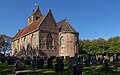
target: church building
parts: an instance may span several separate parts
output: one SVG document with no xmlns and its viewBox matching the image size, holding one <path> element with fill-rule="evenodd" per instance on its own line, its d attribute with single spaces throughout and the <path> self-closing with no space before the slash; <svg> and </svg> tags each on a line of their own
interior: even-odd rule
<svg viewBox="0 0 120 75">
<path fill-rule="evenodd" d="M 70 56 L 70 57 L 74 56 L 75 53 L 78 53 L 78 49 L 79 33 L 71 26 L 69 22 L 65 19 L 59 22 L 56 22 L 51 10 L 49 10 L 47 14 L 43 15 L 42 16 L 40 9 L 39 11 L 39 6 L 37 6 L 36 10 L 32 10 L 32 14 L 29 16 L 28 17 L 28 25 L 24 28 L 18 31 L 14 37 L 13 36 L 12 43 L 12 55 L 16 56 L 17 57 L 24 57 L 31 56 L 29 57 L 37 56 L 42 56 L 40 57 L 48 56 L 46 57 L 53 56 Z"/>
</svg>

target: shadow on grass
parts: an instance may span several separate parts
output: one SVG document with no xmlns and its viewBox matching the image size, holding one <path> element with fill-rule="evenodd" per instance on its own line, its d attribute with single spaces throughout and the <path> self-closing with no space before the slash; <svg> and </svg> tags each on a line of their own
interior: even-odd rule
<svg viewBox="0 0 120 75">
<path fill-rule="evenodd" d="M 102 67 L 103 66 L 99 64 L 97 65 L 86 67 L 83 63 L 83 74 L 88 75 L 120 75 L 120 66 L 119 68 L 120 64 L 119 63 L 117 64 L 118 66 L 113 66 L 113 64 L 111 64 L 109 68 L 107 69 L 109 70 L 106 70 Z M 28 65 L 28 68 L 33 71 L 35 72 L 32 73 L 28 75 L 72 75 L 72 68 L 68 68 L 71 67 L 69 65 L 65 63 L 64 66 L 65 66 L 64 71 L 60 72 L 55 72 L 55 66 L 52 67 L 54 68 L 48 69 L 47 66 L 45 62 L 44 69 L 37 69 L 32 67 L 32 65 Z M 13 66 L 9 66 L 5 64 L 1 64 L 0 62 L 0 65 L 2 65 L 2 68 L 0 68 L 0 75 L 15 75 L 15 73 L 13 72 L 15 69 L 15 67 Z M 52 63 L 55 64 L 55 63 L 56 62 Z"/>
<path fill-rule="evenodd" d="M 120 69 L 119 67 L 115 68 L 116 67 L 112 68 L 114 67 L 104 68 L 103 68 L 101 64 L 100 66 L 96 66 L 84 67 L 83 70 L 85 75 L 120 75 L 120 71 L 117 71 L 117 69 Z"/>
</svg>

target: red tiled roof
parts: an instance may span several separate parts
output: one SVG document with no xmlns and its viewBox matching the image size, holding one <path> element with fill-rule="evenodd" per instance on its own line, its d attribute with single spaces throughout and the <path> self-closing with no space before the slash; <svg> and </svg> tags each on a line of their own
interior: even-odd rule
<svg viewBox="0 0 120 75">
<path fill-rule="evenodd" d="M 12 38 L 15 39 L 19 37 L 21 37 L 21 36 L 33 31 L 33 30 L 37 29 L 37 28 L 41 23 L 45 16 L 43 16 L 37 20 L 24 28 L 22 30 L 18 31 L 18 32 L 15 36 L 15 37 Z"/>
</svg>

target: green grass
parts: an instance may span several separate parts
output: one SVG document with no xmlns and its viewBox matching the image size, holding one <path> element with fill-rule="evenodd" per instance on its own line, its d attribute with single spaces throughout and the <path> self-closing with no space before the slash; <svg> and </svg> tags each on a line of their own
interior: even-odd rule
<svg viewBox="0 0 120 75">
<path fill-rule="evenodd" d="M 117 63 L 115 67 L 112 62 L 111 64 L 110 62 L 109 70 L 104 70 L 102 66 L 103 65 L 98 64 L 98 65 L 86 67 L 83 63 L 83 67 L 82 65 L 83 68 L 83 72 L 82 73 L 86 75 L 120 75 L 120 63 Z M 55 66 L 52 68 L 51 69 L 47 69 L 47 62 L 45 62 L 44 67 L 44 69 L 38 69 L 34 68 L 30 65 L 28 65 L 28 67 L 29 69 L 34 71 L 35 72 L 29 75 L 72 75 L 72 69 L 68 67 L 70 66 L 64 61 L 64 71 L 62 72 L 55 72 L 55 68 L 54 70 Z M 1 66 L 0 71 L 0 75 L 16 75 L 14 73 L 15 67 L 13 66 L 9 66 L 6 64 L 4 64 L 0 63 Z M 53 64 L 54 66 L 56 62 L 56 61 L 54 59 Z"/>
</svg>

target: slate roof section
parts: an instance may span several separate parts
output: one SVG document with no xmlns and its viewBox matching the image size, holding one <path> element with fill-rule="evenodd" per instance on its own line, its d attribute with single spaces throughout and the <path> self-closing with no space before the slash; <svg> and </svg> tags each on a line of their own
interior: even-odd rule
<svg viewBox="0 0 120 75">
<path fill-rule="evenodd" d="M 77 32 L 70 24 L 66 19 L 63 20 L 57 23 L 57 25 L 59 29 L 60 32 Z"/>
<path fill-rule="evenodd" d="M 43 16 L 41 17 L 37 20 L 29 25 L 28 25 L 24 28 L 23 29 L 18 31 L 18 33 L 14 36 L 16 37 L 12 37 L 14 38 L 11 40 L 13 40 L 22 36 L 23 35 L 24 35 L 37 29 L 38 27 L 42 22 L 45 17 L 46 16 Z"/>
</svg>

